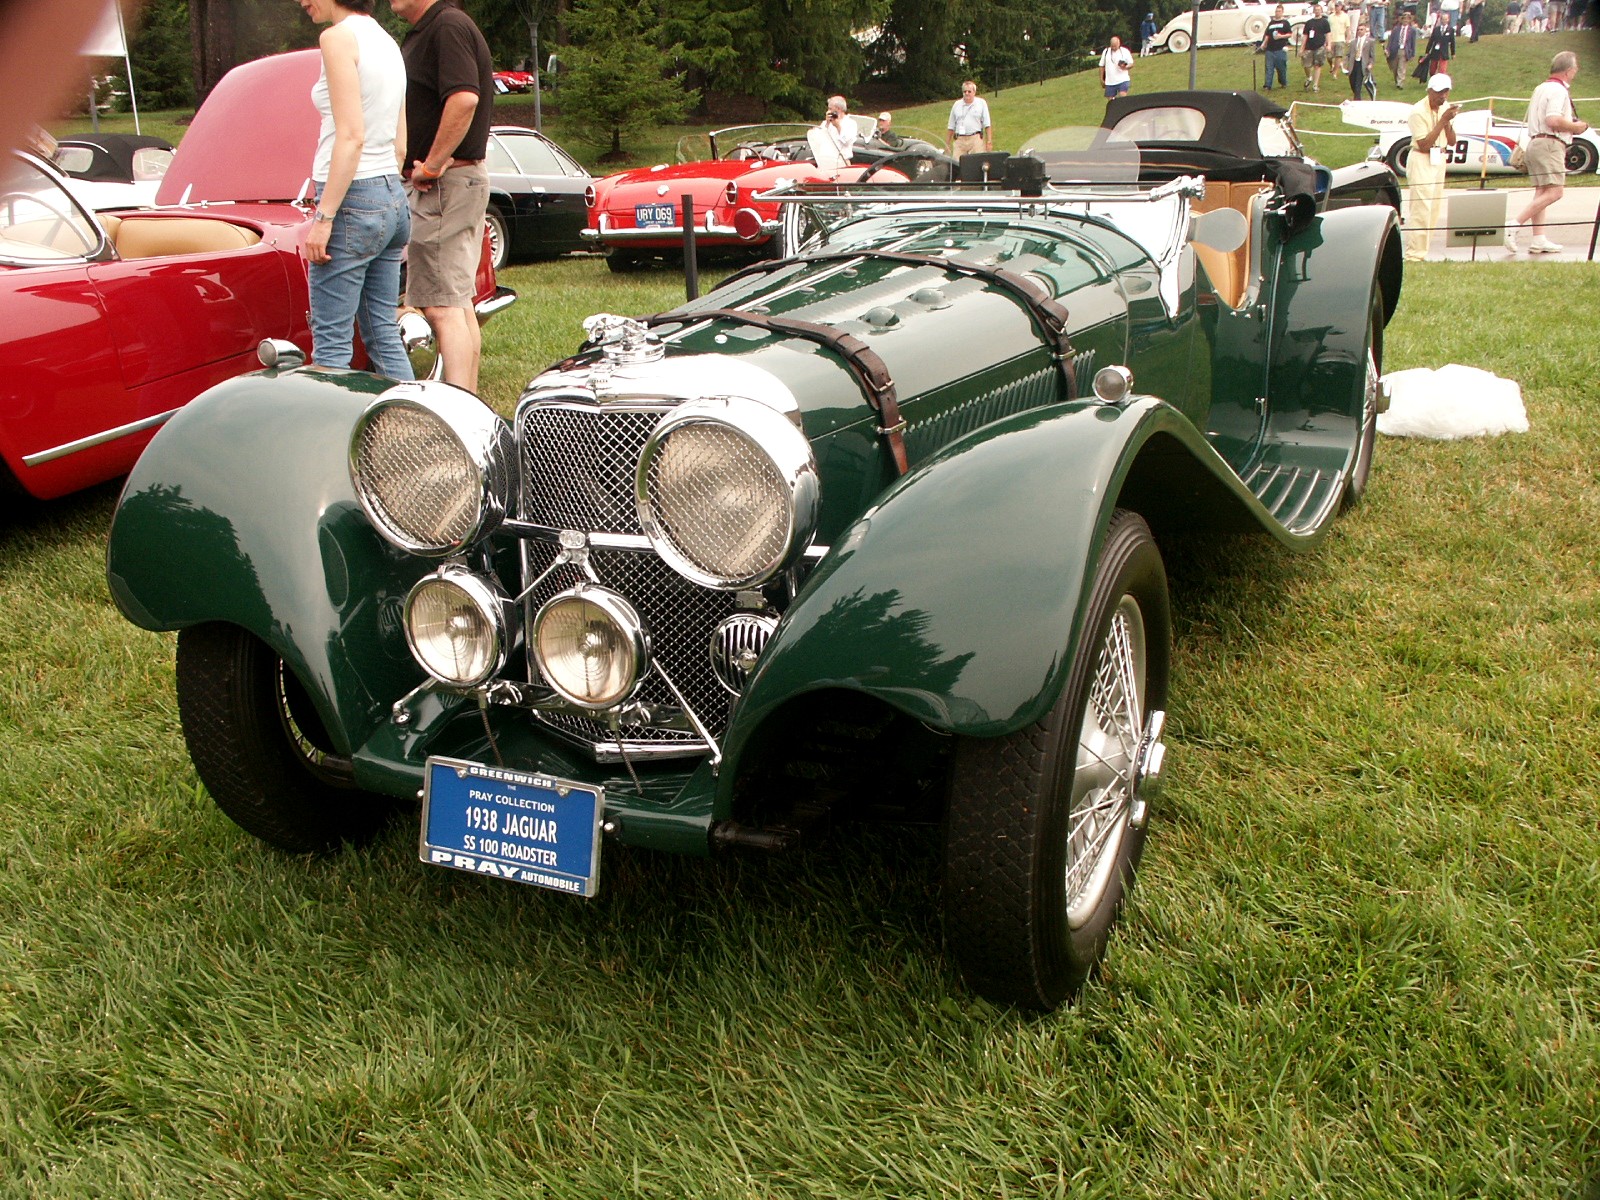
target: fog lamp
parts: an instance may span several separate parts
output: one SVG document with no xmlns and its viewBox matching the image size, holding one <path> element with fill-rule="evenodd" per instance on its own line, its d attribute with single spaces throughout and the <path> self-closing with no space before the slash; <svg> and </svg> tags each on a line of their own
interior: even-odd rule
<svg viewBox="0 0 1600 1200">
<path fill-rule="evenodd" d="M 497 583 L 449 565 L 418 582 L 409 593 L 404 609 L 407 641 L 417 662 L 435 679 L 454 686 L 475 686 L 491 678 L 506 664 L 511 616 L 511 602 Z"/>
<path fill-rule="evenodd" d="M 601 710 L 622 703 L 635 692 L 650 661 L 649 636 L 635 608 L 620 595 L 602 587 L 583 584 L 547 600 L 534 619 L 533 639 L 535 658 L 541 674 L 558 694 L 580 707 Z"/>
</svg>

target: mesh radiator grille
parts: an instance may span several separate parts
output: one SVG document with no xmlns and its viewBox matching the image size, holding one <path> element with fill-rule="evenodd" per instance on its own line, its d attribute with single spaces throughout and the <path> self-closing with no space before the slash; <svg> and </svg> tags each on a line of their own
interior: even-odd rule
<svg viewBox="0 0 1600 1200">
<path fill-rule="evenodd" d="M 523 464 L 522 518 L 539 524 L 593 533 L 641 534 L 634 501 L 634 474 L 646 440 L 667 407 L 624 409 L 556 403 L 526 407 L 517 427 Z M 651 552 L 593 549 L 589 563 L 602 584 L 631 601 L 651 634 L 653 653 L 701 721 L 716 735 L 726 729 L 732 698 L 716 680 L 710 656 L 711 635 L 719 622 L 736 610 L 735 594 L 701 587 L 683 578 Z M 540 606 L 552 596 L 589 578 L 581 569 L 566 564 L 555 571 L 525 599 L 525 614 L 529 627 Z M 661 746 L 699 744 L 698 733 L 623 723 L 619 736 L 628 743 Z M 549 723 L 591 744 L 617 738 L 606 722 L 569 714 L 540 714 Z M 529 582 L 547 569 L 558 553 L 554 546 L 527 541 L 524 553 L 524 579 Z M 651 673 L 638 696 L 644 703 L 678 707 L 678 701 L 657 674 Z M 539 677 L 530 653 L 530 679 Z"/>
<path fill-rule="evenodd" d="M 666 408 L 617 410 L 551 404 L 526 409 L 518 431 L 523 463 L 523 518 L 562 529 L 631 534 L 642 534 L 634 503 L 634 473 L 645 442 Z"/>
</svg>

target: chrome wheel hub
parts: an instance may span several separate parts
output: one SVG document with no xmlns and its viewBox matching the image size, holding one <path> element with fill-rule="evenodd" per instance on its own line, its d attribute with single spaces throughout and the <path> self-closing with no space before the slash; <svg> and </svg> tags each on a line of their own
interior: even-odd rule
<svg viewBox="0 0 1600 1200">
<path fill-rule="evenodd" d="M 1142 827 L 1147 815 L 1145 796 L 1158 787 L 1165 751 L 1161 736 L 1165 721 L 1164 712 L 1143 716 L 1147 665 L 1146 632 L 1140 606 L 1131 595 L 1121 597 L 1098 651 L 1079 735 L 1067 837 L 1064 896 L 1069 927 L 1080 928 L 1097 913 L 1112 879 L 1128 829 Z"/>
</svg>

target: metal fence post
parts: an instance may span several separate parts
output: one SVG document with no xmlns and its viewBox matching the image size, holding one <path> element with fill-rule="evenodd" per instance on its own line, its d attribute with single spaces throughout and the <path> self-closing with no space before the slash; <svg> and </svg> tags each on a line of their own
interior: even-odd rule
<svg viewBox="0 0 1600 1200">
<path fill-rule="evenodd" d="M 692 194 L 683 194 L 682 202 L 683 247 L 686 299 L 692 301 L 699 297 L 699 289 L 697 250 L 694 217 L 694 202 Z"/>
</svg>

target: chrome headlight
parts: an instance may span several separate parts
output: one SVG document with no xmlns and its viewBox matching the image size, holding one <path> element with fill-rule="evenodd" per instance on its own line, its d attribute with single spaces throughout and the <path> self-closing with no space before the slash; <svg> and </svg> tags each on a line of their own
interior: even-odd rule
<svg viewBox="0 0 1600 1200">
<path fill-rule="evenodd" d="M 808 439 L 787 418 L 763 404 L 741 399 L 708 398 L 681 404 L 661 420 L 644 446 L 636 476 L 636 501 L 641 524 L 657 553 L 683 576 L 704 586 L 732 589 L 763 583 L 793 563 L 809 544 L 814 533 L 819 494 L 816 465 Z"/>
<path fill-rule="evenodd" d="M 575 705 L 596 710 L 610 708 L 628 699 L 636 690 L 650 661 L 649 636 L 639 615 L 629 602 L 611 590 L 586 583 L 552 597 L 541 607 L 533 623 L 534 655 L 541 673 L 554 690 Z"/>
<path fill-rule="evenodd" d="M 492 532 L 506 513 L 516 464 L 512 432 L 503 420 L 469 393 L 441 382 L 402 383 L 386 391 L 356 422 L 350 446 L 350 469 L 354 487 L 367 515 L 382 534 L 401 548 L 420 555 L 443 556 L 455 553 Z"/>
<path fill-rule="evenodd" d="M 490 679 L 503 668 L 507 659 L 512 603 L 495 581 L 479 577 L 458 567 L 446 566 L 415 584 L 407 598 L 404 611 L 405 632 L 413 655 L 430 676 L 449 685 L 474 686 Z"/>
</svg>

